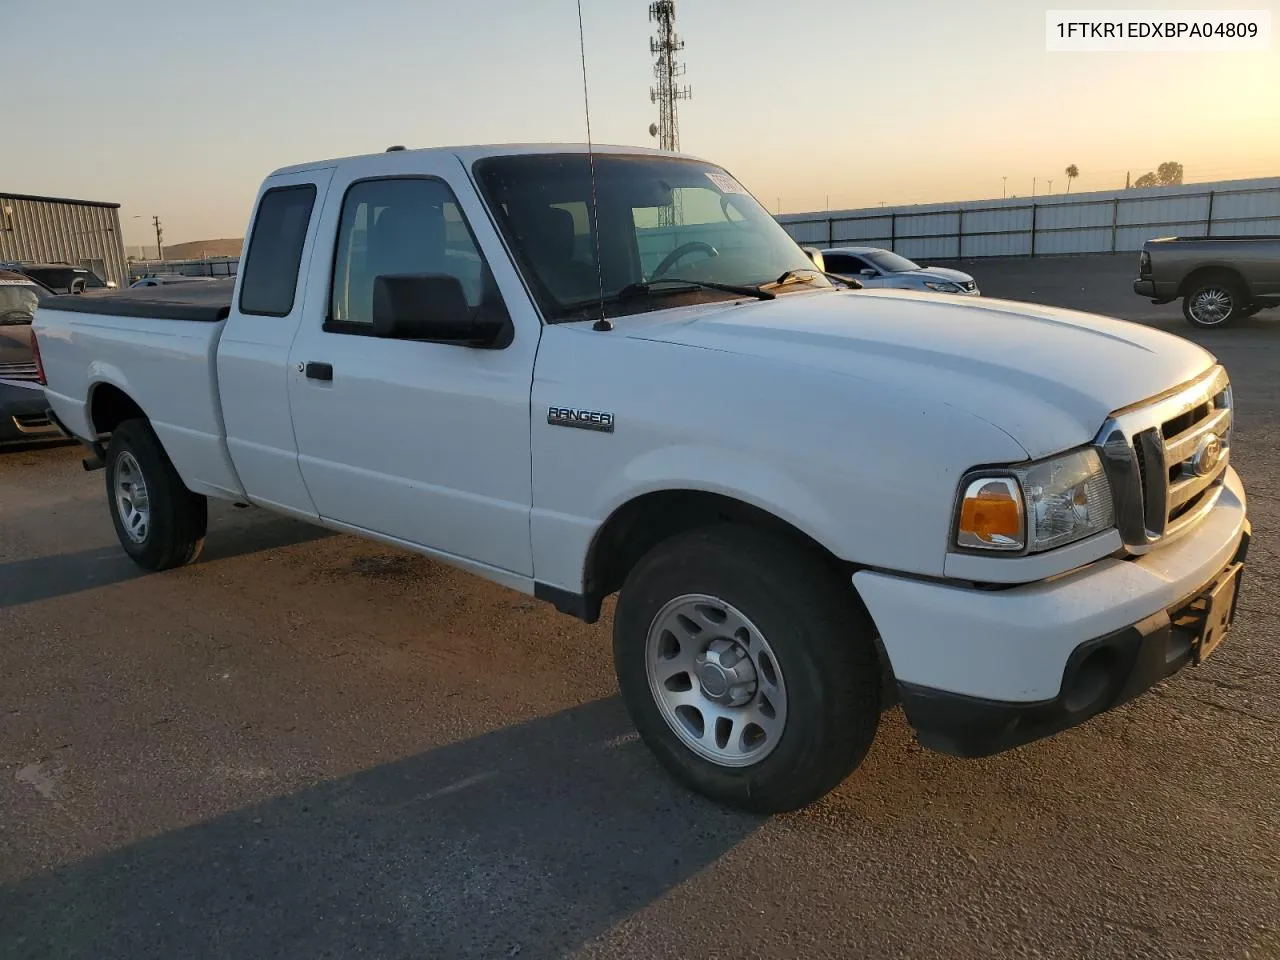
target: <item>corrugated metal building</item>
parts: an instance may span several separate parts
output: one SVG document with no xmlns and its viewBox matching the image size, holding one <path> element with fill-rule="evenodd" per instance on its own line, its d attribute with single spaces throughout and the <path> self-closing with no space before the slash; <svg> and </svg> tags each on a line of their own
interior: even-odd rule
<svg viewBox="0 0 1280 960">
<path fill-rule="evenodd" d="M 25 195 L 0 192 L 0 262 L 69 263 L 88 268 L 104 280 L 124 286 L 127 268 L 117 203 Z"/>
<path fill-rule="evenodd" d="M 1241 236 L 1280 233 L 1280 178 L 1255 179 L 1008 199 L 884 207 L 781 215 L 777 218 L 791 236 L 802 244 L 822 246 L 861 245 L 889 248 L 909 258 L 932 259 L 1128 252 L 1139 250 L 1146 240 L 1162 236 Z"/>
</svg>

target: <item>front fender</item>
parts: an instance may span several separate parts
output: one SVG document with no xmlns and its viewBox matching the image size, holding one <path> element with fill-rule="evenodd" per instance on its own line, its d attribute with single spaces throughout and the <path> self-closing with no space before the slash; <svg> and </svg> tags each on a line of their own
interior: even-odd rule
<svg viewBox="0 0 1280 960">
<path fill-rule="evenodd" d="M 832 516 L 812 490 L 777 465 L 729 448 L 685 443 L 646 450 L 590 492 L 589 499 L 571 513 L 541 508 L 536 501 L 531 516 L 531 534 L 537 580 L 574 593 L 582 593 L 586 559 L 598 534 L 615 513 L 637 499 L 653 493 L 683 491 L 715 494 L 739 501 L 773 515 L 835 552 L 836 545 L 828 535 L 837 528 Z"/>
</svg>

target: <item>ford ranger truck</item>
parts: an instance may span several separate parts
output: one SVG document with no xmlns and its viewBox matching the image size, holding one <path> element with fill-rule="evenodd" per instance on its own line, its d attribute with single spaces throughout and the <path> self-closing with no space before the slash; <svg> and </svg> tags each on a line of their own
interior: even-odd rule
<svg viewBox="0 0 1280 960">
<path fill-rule="evenodd" d="M 690 156 L 623 147 L 543 145 L 406 150 L 287 167 L 269 175 L 254 201 L 243 268 L 224 292 L 164 289 L 58 299 L 38 309 L 34 327 L 51 414 L 105 466 L 106 502 L 123 550 L 148 571 L 192 563 L 205 536 L 208 498 L 238 502 L 424 554 L 534 596 L 590 623 L 613 593 L 612 653 L 622 697 L 643 740 L 675 778 L 718 801 L 763 813 L 798 808 L 826 794 L 862 763 L 885 709 L 900 702 L 923 745 L 963 756 L 989 755 L 1077 725 L 1213 654 L 1231 626 L 1250 531 L 1242 483 L 1231 465 L 1233 395 L 1226 371 L 1200 346 L 1149 328 L 1094 315 L 991 299 L 851 288 L 830 281 L 729 171 Z"/>
</svg>

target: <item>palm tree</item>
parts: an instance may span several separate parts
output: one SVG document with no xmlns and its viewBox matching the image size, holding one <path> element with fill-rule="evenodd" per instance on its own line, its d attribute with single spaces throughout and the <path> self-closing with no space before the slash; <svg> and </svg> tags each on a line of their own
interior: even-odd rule
<svg viewBox="0 0 1280 960">
<path fill-rule="evenodd" d="M 1079 176 L 1079 170 L 1077 165 L 1071 164 L 1065 169 L 1065 173 L 1068 179 L 1067 193 L 1069 193 L 1071 185 L 1071 181 L 1075 178 Z"/>
</svg>

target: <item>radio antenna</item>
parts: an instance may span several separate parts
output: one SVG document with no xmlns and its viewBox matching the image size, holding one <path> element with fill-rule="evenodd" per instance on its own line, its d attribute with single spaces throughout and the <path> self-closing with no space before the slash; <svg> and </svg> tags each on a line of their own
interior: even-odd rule
<svg viewBox="0 0 1280 960">
<path fill-rule="evenodd" d="M 583 81 L 584 104 L 591 189 L 591 211 L 593 224 L 592 229 L 594 236 L 598 286 L 600 305 L 600 317 L 593 325 L 593 329 L 599 331 L 608 331 L 613 329 L 612 322 L 606 318 L 600 245 L 597 195 L 593 148 L 590 121 L 587 70 L 585 51 L 585 38 L 581 0 L 577 0 L 580 47 Z"/>
</svg>

